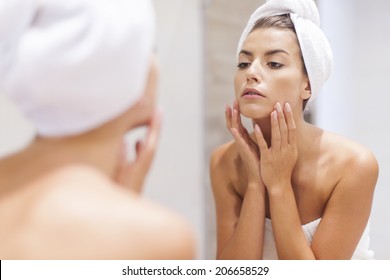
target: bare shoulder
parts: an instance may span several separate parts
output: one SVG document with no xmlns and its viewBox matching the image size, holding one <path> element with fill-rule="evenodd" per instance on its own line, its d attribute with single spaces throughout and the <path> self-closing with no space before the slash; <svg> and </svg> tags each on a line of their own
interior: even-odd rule
<svg viewBox="0 0 390 280">
<path fill-rule="evenodd" d="M 329 132 L 324 132 L 323 139 L 323 146 L 322 148 L 327 150 L 331 160 L 335 163 L 335 165 L 342 173 L 341 178 L 353 177 L 358 179 L 363 178 L 373 183 L 367 185 L 374 187 L 378 176 L 379 168 L 376 158 L 372 151 L 363 145 L 345 137 Z"/>
<path fill-rule="evenodd" d="M 318 258 L 333 259 L 351 259 L 367 224 L 370 215 L 376 183 L 378 175 L 378 164 L 376 159 L 372 152 L 366 147 L 350 139 L 330 132 L 322 132 L 319 143 L 320 160 L 323 164 L 316 171 L 320 172 L 326 170 L 320 179 L 332 178 L 331 190 L 326 200 L 326 204 L 320 225 L 313 238 L 312 248 Z"/>
<path fill-rule="evenodd" d="M 237 150 L 236 150 L 234 141 L 229 142 L 224 144 L 220 146 L 214 150 L 211 156 L 210 163 L 210 173 L 212 181 L 217 181 L 217 183 L 212 183 L 214 188 L 221 181 L 225 182 L 232 181 L 232 176 L 233 178 L 236 171 L 239 158 Z"/>
<path fill-rule="evenodd" d="M 117 185 L 97 170 L 86 166 L 69 166 L 56 171 L 36 182 L 32 188 L 39 186 L 40 191 L 30 205 L 30 213 L 25 228 L 24 245 L 29 258 L 82 259 L 191 259 L 194 255 L 194 245 L 192 228 L 183 217 L 143 198 Z M 33 247 L 40 241 L 46 245 L 38 249 Z"/>
<path fill-rule="evenodd" d="M 211 156 L 210 162 L 210 166 L 211 172 L 220 170 L 222 169 L 226 174 L 226 171 L 233 171 L 231 170 L 234 166 L 234 164 L 237 160 L 238 155 L 237 150 L 236 150 L 234 141 L 230 141 L 230 142 L 224 144 L 216 148 L 213 152 Z"/>
</svg>

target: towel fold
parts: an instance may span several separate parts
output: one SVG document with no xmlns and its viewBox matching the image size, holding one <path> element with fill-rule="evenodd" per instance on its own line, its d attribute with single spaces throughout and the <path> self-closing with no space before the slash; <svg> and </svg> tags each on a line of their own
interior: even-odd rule
<svg viewBox="0 0 390 280">
<path fill-rule="evenodd" d="M 1 91 L 5 92 L 35 126 L 38 134 L 43 136 L 58 137 L 79 134 L 93 129 L 125 112 L 142 94 L 145 86 L 154 39 L 154 18 L 151 1 L 123 0 L 18 0 L 6 1 L 0 0 L 0 75 Z"/>
<path fill-rule="evenodd" d="M 318 94 L 324 82 L 329 78 L 333 62 L 333 54 L 329 43 L 324 33 L 320 28 L 320 18 L 318 10 L 313 0 L 270 0 L 258 8 L 251 16 L 240 38 L 237 50 L 237 56 L 245 40 L 259 19 L 270 16 L 286 14 L 289 14 L 294 25 L 304 61 L 310 82 L 311 88 L 311 100 Z"/>
</svg>

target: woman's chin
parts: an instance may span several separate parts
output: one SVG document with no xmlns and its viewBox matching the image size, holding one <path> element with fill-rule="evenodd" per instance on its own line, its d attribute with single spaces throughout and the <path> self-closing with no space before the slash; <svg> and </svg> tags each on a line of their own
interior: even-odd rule
<svg viewBox="0 0 390 280">
<path fill-rule="evenodd" d="M 266 109 L 259 107 L 261 106 L 249 105 L 247 104 L 243 106 L 240 106 L 240 112 L 244 117 L 252 119 L 260 119 L 267 118 L 270 116 L 271 112 L 271 110 L 264 110 Z"/>
</svg>

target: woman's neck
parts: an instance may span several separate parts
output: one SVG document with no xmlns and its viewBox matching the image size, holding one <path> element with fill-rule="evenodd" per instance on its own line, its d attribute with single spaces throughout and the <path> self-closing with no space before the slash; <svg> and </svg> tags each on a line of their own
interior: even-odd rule
<svg viewBox="0 0 390 280">
<path fill-rule="evenodd" d="M 140 115 L 138 111 L 129 109 L 129 110 L 117 118 L 91 131 L 75 136 L 59 138 L 38 138 L 30 145 L 29 149 L 33 155 L 35 153 L 44 157 L 46 162 L 42 162 L 44 166 L 46 164 L 60 165 L 76 163 L 89 165 L 99 170 L 112 179 L 114 177 L 120 160 L 123 147 L 124 135 L 130 130 L 140 124 L 136 114 Z"/>
<path fill-rule="evenodd" d="M 43 166 L 60 166 L 74 163 L 92 166 L 96 168 L 108 176 L 113 178 L 118 162 L 119 154 L 121 150 L 122 141 L 122 137 L 113 135 L 93 135 L 87 134 L 80 136 L 63 138 L 61 139 L 37 138 L 26 151 L 26 152 L 41 158 L 40 162 L 41 162 Z"/>
<path fill-rule="evenodd" d="M 294 119 L 296 127 L 296 138 L 298 147 L 298 151 L 299 157 L 304 155 L 313 144 L 314 136 L 313 126 L 305 121 L 302 116 L 295 116 Z M 256 120 L 252 120 L 253 126 L 257 124 L 260 128 L 262 132 L 263 136 L 269 147 L 271 147 L 271 121 L 270 117 L 264 119 Z"/>
</svg>

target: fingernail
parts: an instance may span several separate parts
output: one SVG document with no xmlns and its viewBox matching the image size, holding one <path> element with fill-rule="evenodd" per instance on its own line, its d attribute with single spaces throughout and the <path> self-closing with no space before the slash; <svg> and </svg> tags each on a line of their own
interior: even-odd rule
<svg viewBox="0 0 390 280">
<path fill-rule="evenodd" d="M 273 111 L 271 115 L 271 117 L 275 120 L 277 120 L 277 111 Z"/>
<path fill-rule="evenodd" d="M 282 109 L 280 103 L 277 103 L 276 105 L 276 109 L 278 112 L 282 112 Z"/>
<path fill-rule="evenodd" d="M 287 112 L 291 112 L 291 108 L 289 104 L 289 103 L 286 102 L 285 105 L 285 109 Z"/>
</svg>

